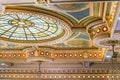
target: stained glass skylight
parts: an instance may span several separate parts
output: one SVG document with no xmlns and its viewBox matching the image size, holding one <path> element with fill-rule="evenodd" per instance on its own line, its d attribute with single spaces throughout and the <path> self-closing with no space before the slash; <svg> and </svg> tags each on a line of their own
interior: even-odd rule
<svg viewBox="0 0 120 80">
<path fill-rule="evenodd" d="M 1 37 L 14 40 L 20 40 L 25 41 L 30 40 L 34 41 L 33 40 L 37 41 L 36 40 L 40 41 L 38 40 L 47 40 L 53 38 L 54 38 L 63 34 L 64 34 L 65 31 L 64 30 L 63 26 L 60 25 L 54 21 L 52 20 L 54 19 L 45 17 L 43 19 L 43 16 L 30 15 L 26 14 L 2 14 L 4 15 L 0 15 L 0 37 Z"/>
</svg>

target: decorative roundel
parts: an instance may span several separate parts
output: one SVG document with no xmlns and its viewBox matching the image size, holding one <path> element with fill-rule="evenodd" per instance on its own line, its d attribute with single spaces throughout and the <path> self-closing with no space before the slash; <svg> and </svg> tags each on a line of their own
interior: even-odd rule
<svg viewBox="0 0 120 80">
<path fill-rule="evenodd" d="M 44 14 L 40 13 L 42 14 L 35 14 L 34 12 L 34 14 L 27 12 L 17 12 L 13 13 L 15 12 L 10 13 L 12 12 L 8 12 L 2 15 L 0 15 L 0 38 L 2 39 L 14 41 L 19 42 L 29 42 L 29 41 L 37 43 L 36 42 L 42 43 L 43 42 L 44 42 L 56 40 L 62 37 L 66 38 L 70 32 L 69 26 L 63 21 L 52 16 Z"/>
</svg>

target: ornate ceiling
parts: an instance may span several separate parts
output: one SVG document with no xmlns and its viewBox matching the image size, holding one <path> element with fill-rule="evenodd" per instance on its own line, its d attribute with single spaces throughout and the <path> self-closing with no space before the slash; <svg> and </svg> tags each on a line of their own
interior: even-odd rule
<svg viewBox="0 0 120 80">
<path fill-rule="evenodd" d="M 112 55 L 112 51 L 110 47 L 104 45 L 110 45 L 105 41 L 110 40 L 120 40 L 119 32 L 120 33 L 119 29 L 120 21 L 119 17 L 120 9 L 120 3 L 116 1 L 112 2 L 106 1 L 100 2 L 102 1 L 93 0 L 93 2 L 88 0 L 80 0 L 82 1 L 74 0 L 19 0 L 21 1 L 13 0 L 4 0 L 0 2 L 0 74 L 0 79 L 3 80 L 41 80 L 59 80 L 63 79 L 68 80 L 94 80 L 92 79 L 99 80 L 108 80 L 108 78 L 116 77 L 120 77 L 119 72 L 119 63 L 115 63 L 118 64 L 116 68 L 114 76 L 110 74 L 110 66 L 111 66 L 110 62 Z M 114 49 L 119 52 L 119 44 Z M 40 74 L 39 71 L 39 67 L 38 62 L 42 62 L 40 69 Z M 119 54 L 118 56 L 118 62 L 119 60 Z"/>
</svg>

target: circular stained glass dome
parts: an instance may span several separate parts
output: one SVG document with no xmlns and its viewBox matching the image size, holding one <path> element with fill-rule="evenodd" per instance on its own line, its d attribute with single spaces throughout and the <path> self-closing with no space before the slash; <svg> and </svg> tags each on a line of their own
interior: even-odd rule
<svg viewBox="0 0 120 80">
<path fill-rule="evenodd" d="M 48 41 L 52 41 L 64 36 L 65 37 L 67 30 L 68 32 L 68 27 L 66 25 L 63 21 L 52 16 L 47 15 L 43 14 L 33 14 L 35 15 L 31 14 L 27 13 L 28 12 L 24 13 L 19 12 L 17 13 L 8 13 L 1 15 L 0 16 L 0 38 L 1 38 L 12 41 L 21 42 L 27 42 L 31 41 L 36 42 L 43 42 L 43 43 Z"/>
</svg>

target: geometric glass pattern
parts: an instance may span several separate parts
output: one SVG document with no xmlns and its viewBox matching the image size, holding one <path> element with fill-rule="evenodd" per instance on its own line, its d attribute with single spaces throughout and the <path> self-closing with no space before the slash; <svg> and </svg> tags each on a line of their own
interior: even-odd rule
<svg viewBox="0 0 120 80">
<path fill-rule="evenodd" d="M 25 41 L 30 40 L 43 40 L 53 38 L 63 33 L 64 32 L 63 27 L 59 25 L 53 21 L 46 18 L 47 19 L 43 18 L 45 19 L 36 16 L 23 14 L 2 14 L 4 15 L 0 15 L 0 37 L 3 37 L 8 39 L 21 40 Z"/>
</svg>

